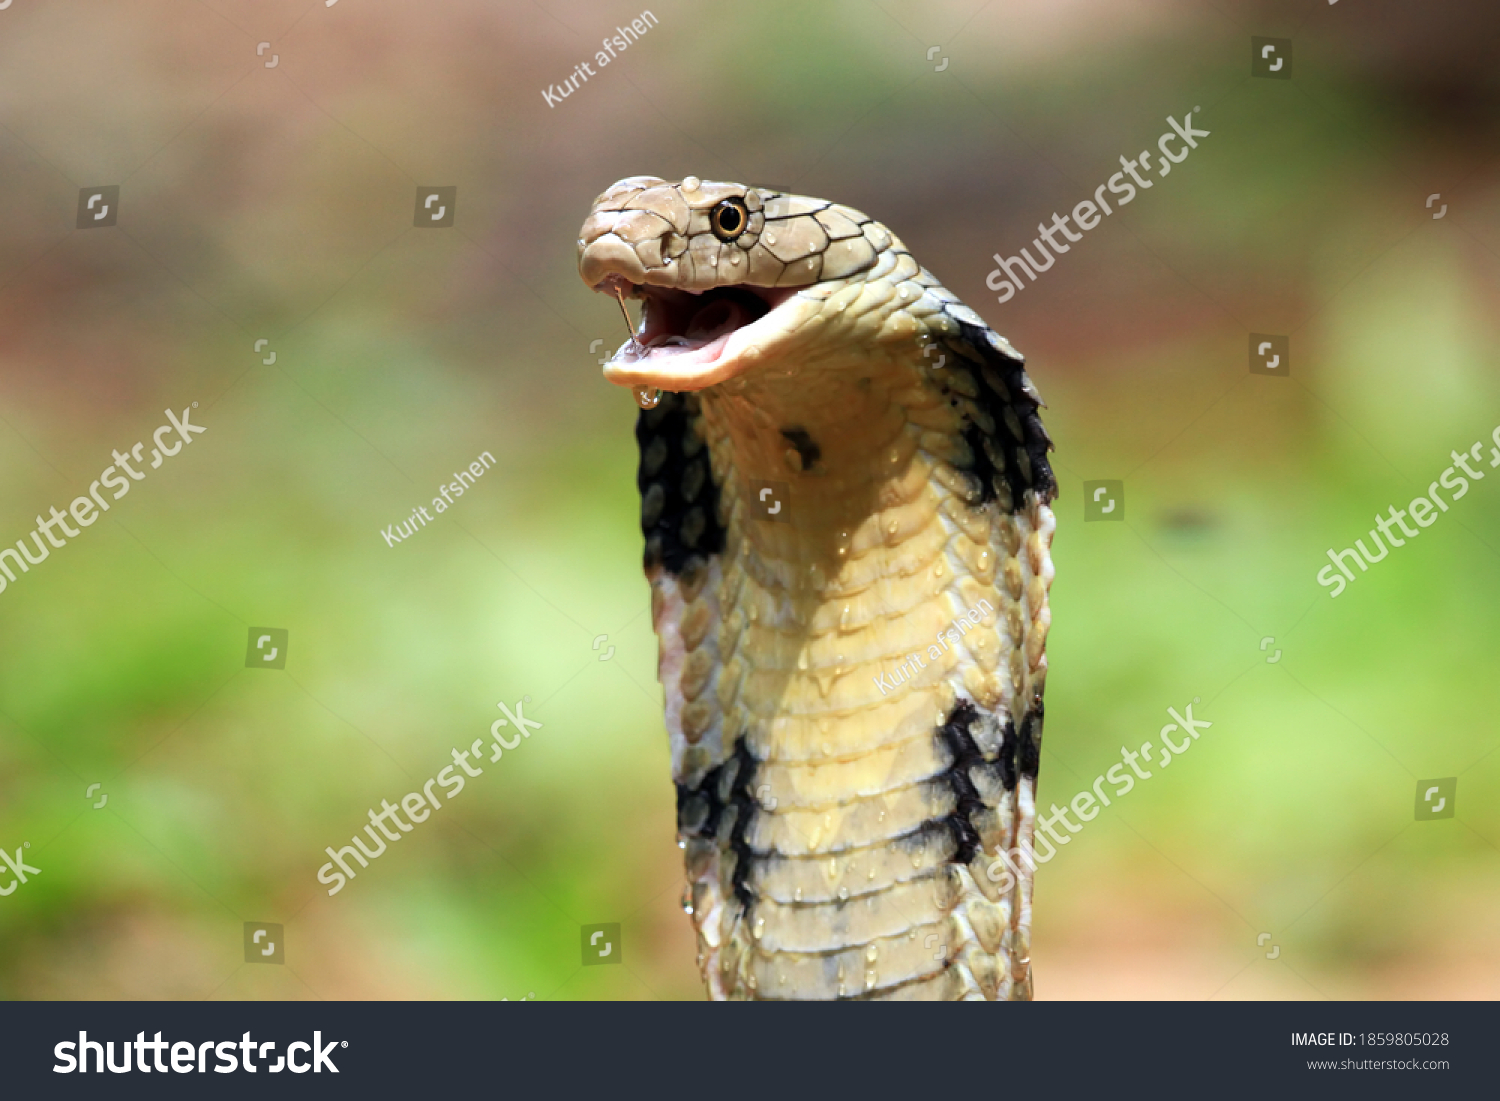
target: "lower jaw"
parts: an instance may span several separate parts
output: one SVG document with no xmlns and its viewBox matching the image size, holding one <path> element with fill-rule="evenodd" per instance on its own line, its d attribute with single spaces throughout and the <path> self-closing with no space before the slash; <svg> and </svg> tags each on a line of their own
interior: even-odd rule
<svg viewBox="0 0 1500 1101">
<path fill-rule="evenodd" d="M 651 334 L 643 346 L 634 334 L 604 367 L 606 380 L 623 386 L 680 392 L 700 390 L 729 380 L 765 361 L 768 350 L 760 345 L 766 340 L 780 347 L 784 327 L 768 321 L 768 315 L 797 293 L 793 288 L 771 289 L 730 287 L 710 291 L 701 303 L 682 295 L 657 303 L 647 302 L 640 333 Z"/>
<path fill-rule="evenodd" d="M 676 392 L 700 390 L 732 378 L 747 366 L 742 355 L 730 353 L 729 346 L 735 331 L 731 331 L 700 345 L 684 350 L 677 346 L 670 351 L 663 347 L 642 347 L 631 338 L 603 368 L 606 381 L 628 387 L 645 387 Z"/>
</svg>

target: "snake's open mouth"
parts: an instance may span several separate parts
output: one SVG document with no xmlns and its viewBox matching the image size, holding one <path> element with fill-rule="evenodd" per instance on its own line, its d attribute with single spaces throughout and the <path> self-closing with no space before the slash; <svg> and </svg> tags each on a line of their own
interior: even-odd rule
<svg viewBox="0 0 1500 1101">
<path fill-rule="evenodd" d="M 613 272 L 594 288 L 600 292 L 638 299 L 642 304 L 641 326 L 604 367 L 605 378 L 620 385 L 653 387 L 675 391 L 695 390 L 729 379 L 758 358 L 755 352 L 781 327 L 773 323 L 762 334 L 763 320 L 796 293 L 796 288 L 768 288 L 737 285 L 717 287 L 698 293 L 647 284 L 634 284 Z"/>
</svg>

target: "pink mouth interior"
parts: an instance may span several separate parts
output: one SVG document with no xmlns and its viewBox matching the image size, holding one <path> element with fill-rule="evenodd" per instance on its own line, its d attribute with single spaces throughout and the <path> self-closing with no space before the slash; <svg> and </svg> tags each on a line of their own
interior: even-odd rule
<svg viewBox="0 0 1500 1101">
<path fill-rule="evenodd" d="M 639 331 L 618 353 L 615 360 L 622 364 L 667 368 L 675 372 L 705 367 L 717 362 L 725 353 L 733 333 L 760 319 L 794 293 L 793 289 L 757 288 L 740 285 L 714 288 L 700 294 L 647 285 L 630 286 L 628 294 L 643 301 L 643 316 Z M 608 281 L 597 289 L 612 291 Z"/>
</svg>

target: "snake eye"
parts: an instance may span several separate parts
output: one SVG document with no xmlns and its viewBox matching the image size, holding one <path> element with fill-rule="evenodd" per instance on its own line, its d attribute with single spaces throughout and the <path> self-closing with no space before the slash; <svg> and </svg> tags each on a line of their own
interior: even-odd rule
<svg viewBox="0 0 1500 1101">
<path fill-rule="evenodd" d="M 730 198 L 722 201 L 713 208 L 710 214 L 711 227 L 714 234 L 721 241 L 732 241 L 742 233 L 748 224 L 749 214 L 745 204 L 740 198 Z"/>
</svg>

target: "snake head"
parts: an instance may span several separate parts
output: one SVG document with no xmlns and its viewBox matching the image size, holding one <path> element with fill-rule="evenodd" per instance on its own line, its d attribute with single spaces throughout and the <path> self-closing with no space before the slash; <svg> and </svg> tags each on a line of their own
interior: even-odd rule
<svg viewBox="0 0 1500 1101">
<path fill-rule="evenodd" d="M 824 300 L 847 281 L 870 269 L 894 240 L 885 228 L 857 211 L 821 200 L 766 189 L 688 177 L 676 183 L 645 176 L 622 179 L 599 196 L 578 237 L 580 276 L 595 291 L 642 301 L 641 326 L 604 367 L 605 378 L 620 385 L 678 391 L 696 390 L 725 381 L 796 348 L 807 336 Z"/>
</svg>

